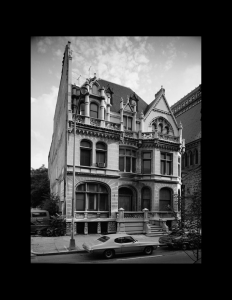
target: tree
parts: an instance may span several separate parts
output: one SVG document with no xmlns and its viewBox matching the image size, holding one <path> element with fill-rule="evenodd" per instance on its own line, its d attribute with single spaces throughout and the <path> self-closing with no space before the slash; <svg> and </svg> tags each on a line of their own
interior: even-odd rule
<svg viewBox="0 0 232 300">
<path fill-rule="evenodd" d="M 56 194 L 52 193 L 49 192 L 48 194 L 43 196 L 43 202 L 41 206 L 41 208 L 48 211 L 51 216 L 55 216 L 57 212 L 58 214 L 59 212 L 59 208 L 58 204 L 60 200 L 58 196 Z"/>
<path fill-rule="evenodd" d="M 33 208 L 37 207 L 41 207 L 41 206 L 43 202 L 44 201 L 43 196 L 49 194 L 50 192 L 50 185 L 48 175 L 48 169 L 43 166 L 45 165 L 42 165 L 39 169 L 35 169 L 31 168 L 31 207 Z"/>
<path fill-rule="evenodd" d="M 192 195 L 186 196 L 184 192 L 182 196 L 175 194 L 174 197 L 174 201 L 180 204 L 181 212 L 181 218 L 178 218 L 177 214 L 169 204 L 168 208 L 172 211 L 176 221 L 175 231 L 181 231 L 186 228 L 188 232 L 189 230 L 189 235 L 188 235 L 191 240 L 191 246 L 194 257 L 193 259 L 185 250 L 185 252 L 194 262 L 194 263 L 198 262 L 201 258 L 200 252 L 201 244 L 201 233 L 202 221 L 201 198 L 201 185 L 199 184 L 196 188 Z"/>
</svg>

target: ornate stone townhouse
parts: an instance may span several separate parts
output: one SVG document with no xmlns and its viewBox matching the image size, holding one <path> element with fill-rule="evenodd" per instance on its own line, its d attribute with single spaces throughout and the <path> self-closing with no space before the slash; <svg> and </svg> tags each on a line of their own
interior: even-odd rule
<svg viewBox="0 0 232 300">
<path fill-rule="evenodd" d="M 172 104 L 171 109 L 177 121 L 182 123 L 183 127 L 182 135 L 185 142 L 185 152 L 182 156 L 182 170 L 181 168 L 182 176 L 182 184 L 184 188 L 185 192 L 186 200 L 186 204 L 190 203 L 191 197 L 195 191 L 201 189 L 201 84 L 193 90 L 173 105 Z"/>
<path fill-rule="evenodd" d="M 78 86 L 72 83 L 72 52 L 69 42 L 66 46 L 63 59 L 60 84 L 54 118 L 53 136 L 48 159 L 48 169 L 51 192 L 57 193 L 60 197 L 60 209 L 66 217 L 68 230 L 74 214 L 74 234 L 126 232 L 131 233 L 144 233 L 148 235 L 158 235 L 174 224 L 175 220 L 169 206 L 178 212 L 178 206 L 174 200 L 177 194 L 181 194 L 181 164 L 182 140 L 182 125 L 178 124 L 174 115 L 168 104 L 163 87 L 155 94 L 155 98 L 149 105 L 144 101 L 131 89 L 96 77 L 86 79 L 85 84 Z M 74 136 L 75 134 L 75 168 L 74 201 L 72 197 L 73 186 Z M 76 127 L 74 130 L 74 118 L 76 118 Z M 73 212 L 72 214 L 72 202 L 74 202 Z M 73 114 L 76 107 L 77 113 Z"/>
</svg>

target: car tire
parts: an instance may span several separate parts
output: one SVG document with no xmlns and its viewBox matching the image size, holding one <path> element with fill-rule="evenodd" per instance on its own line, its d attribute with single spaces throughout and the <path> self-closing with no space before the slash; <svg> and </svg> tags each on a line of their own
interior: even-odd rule
<svg viewBox="0 0 232 300">
<path fill-rule="evenodd" d="M 182 250 L 187 250 L 188 247 L 187 244 L 183 244 L 181 247 Z"/>
<path fill-rule="evenodd" d="M 153 251 L 153 248 L 150 246 L 146 247 L 145 246 L 144 253 L 147 255 L 151 255 Z"/>
<path fill-rule="evenodd" d="M 110 249 L 106 250 L 105 250 L 104 254 L 105 258 L 110 259 L 114 256 L 114 251 Z"/>
</svg>

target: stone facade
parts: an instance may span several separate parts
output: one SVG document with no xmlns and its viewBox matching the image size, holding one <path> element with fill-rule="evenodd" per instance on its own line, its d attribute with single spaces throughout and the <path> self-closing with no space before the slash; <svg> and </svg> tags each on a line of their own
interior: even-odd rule
<svg viewBox="0 0 232 300">
<path fill-rule="evenodd" d="M 159 215 L 159 221 L 166 213 L 161 207 L 161 201 L 169 203 L 176 212 L 178 208 L 174 203 L 173 198 L 181 189 L 181 175 L 178 171 L 178 165 L 181 158 L 181 151 L 183 147 L 182 134 L 182 127 L 177 122 L 168 104 L 163 87 L 157 92 L 153 101 L 148 105 L 130 89 L 101 79 L 93 78 L 88 78 L 82 86 L 73 85 L 71 73 L 72 67 L 72 56 L 69 43 L 66 47 L 64 55 L 61 81 L 54 120 L 54 132 L 49 157 L 49 175 L 51 191 L 56 191 L 61 200 L 60 209 L 67 219 L 68 224 L 74 216 L 74 233 L 76 234 L 80 231 L 85 234 L 92 231 L 101 232 L 111 232 L 137 228 L 143 232 L 143 222 L 148 222 L 148 218 L 138 221 L 132 219 L 126 226 L 123 221 L 117 222 L 120 204 L 125 211 L 125 216 L 137 216 L 143 215 L 144 205 L 154 216 Z M 73 189 L 74 135 L 75 137 L 75 195 L 73 204 Z M 172 219 L 169 212 L 165 217 Z M 77 124 L 74 129 L 74 120 Z M 67 225 L 67 230 L 71 227 Z M 75 108 L 77 111 L 74 116 Z"/>
</svg>

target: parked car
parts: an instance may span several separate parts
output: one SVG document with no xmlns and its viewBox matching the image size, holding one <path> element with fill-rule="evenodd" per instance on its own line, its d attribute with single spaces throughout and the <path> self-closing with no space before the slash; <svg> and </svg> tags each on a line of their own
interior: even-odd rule
<svg viewBox="0 0 232 300">
<path fill-rule="evenodd" d="M 184 229 L 180 230 L 173 231 L 169 234 L 164 236 L 159 237 L 159 242 L 161 246 L 167 245 L 170 248 L 176 248 L 184 250 L 189 249 L 193 249 L 199 247 L 201 247 L 201 235 L 196 233 L 195 231 L 190 231 Z"/>
<path fill-rule="evenodd" d="M 35 234 L 34 233 L 38 235 L 46 235 L 46 232 L 49 227 L 50 226 L 45 224 L 39 223 L 38 221 L 36 222 L 31 222 L 31 234 Z"/>
<path fill-rule="evenodd" d="M 114 234 L 106 235 L 102 236 L 93 242 L 86 242 L 82 245 L 85 250 L 90 253 L 97 254 L 102 254 L 105 258 L 109 259 L 113 257 L 114 255 L 130 253 L 143 252 L 147 255 L 152 254 L 153 250 L 156 249 L 159 244 L 157 242 L 145 241 L 143 240 L 139 241 L 135 239 L 130 235 L 126 234 L 120 234 Z"/>
</svg>

